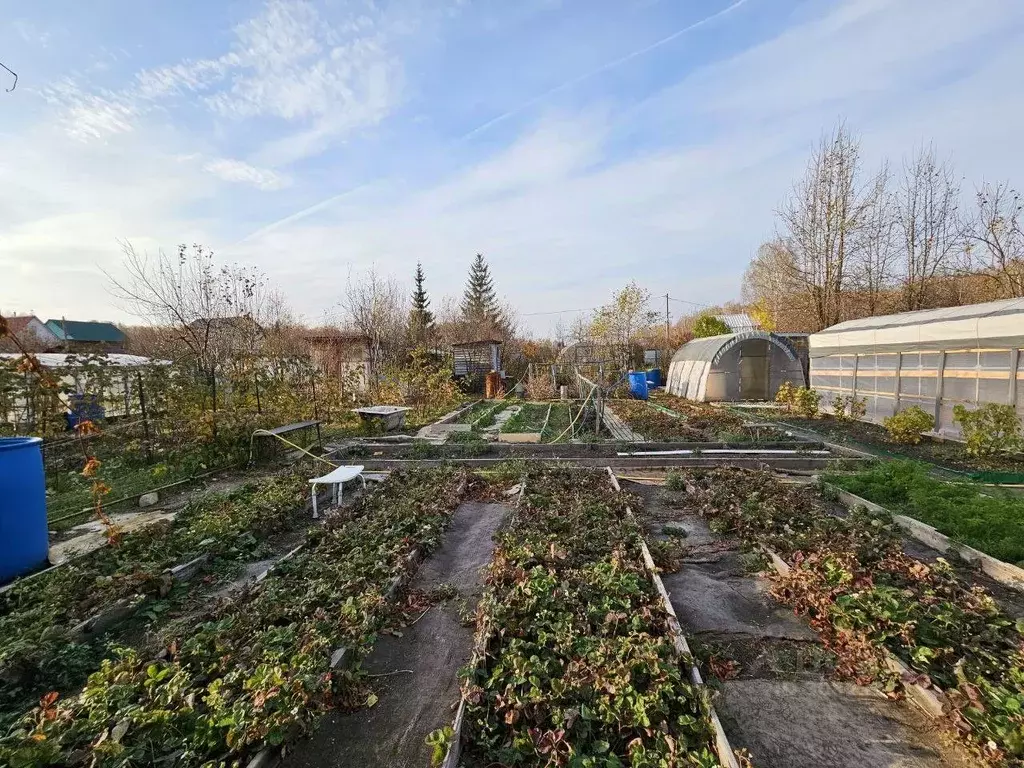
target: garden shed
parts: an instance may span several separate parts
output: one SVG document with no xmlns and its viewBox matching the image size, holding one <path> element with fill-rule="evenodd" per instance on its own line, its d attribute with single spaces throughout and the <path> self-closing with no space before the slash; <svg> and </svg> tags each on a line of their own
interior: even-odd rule
<svg viewBox="0 0 1024 768">
<path fill-rule="evenodd" d="M 456 378 L 477 376 L 482 377 L 492 371 L 501 372 L 501 341 L 496 339 L 483 339 L 467 342 L 452 344 L 453 360 L 453 373 Z"/>
<path fill-rule="evenodd" d="M 789 382 L 795 386 L 803 386 L 805 382 L 803 368 L 797 354 L 785 339 L 764 331 L 752 330 L 744 332 L 695 339 L 683 345 L 673 356 L 666 383 L 666 390 L 674 395 L 700 401 L 769 400 L 784 382 Z"/>
<path fill-rule="evenodd" d="M 877 423 L 903 409 L 915 404 L 935 417 L 935 432 L 952 437 L 959 437 L 959 427 L 952 422 L 954 405 L 978 406 L 986 403 L 1011 404 L 1024 416 L 1024 387 L 1018 385 L 1024 374 L 1021 350 L 1024 346 L 1024 297 L 965 306 L 901 313 L 842 322 L 809 337 L 811 386 L 821 392 L 823 404 L 842 394 L 866 399 L 866 419 Z"/>
</svg>

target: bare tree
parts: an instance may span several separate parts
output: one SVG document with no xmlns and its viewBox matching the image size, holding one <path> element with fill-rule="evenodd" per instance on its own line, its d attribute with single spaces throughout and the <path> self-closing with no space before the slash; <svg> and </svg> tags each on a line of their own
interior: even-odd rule
<svg viewBox="0 0 1024 768">
<path fill-rule="evenodd" d="M 174 258 L 161 252 L 155 257 L 137 252 L 130 242 L 123 242 L 125 278 L 116 278 L 108 274 L 113 293 L 131 313 L 148 322 L 166 328 L 171 338 L 181 345 L 201 371 L 212 377 L 218 365 L 230 354 L 256 354 L 261 344 L 265 328 L 275 323 L 287 310 L 280 295 L 268 287 L 265 276 L 258 270 L 237 265 L 217 265 L 213 252 L 198 244 L 191 247 L 180 245 Z"/>
<path fill-rule="evenodd" d="M 803 177 L 795 184 L 791 195 L 778 212 L 784 226 L 780 238 L 791 257 L 788 266 L 790 277 L 806 295 L 813 314 L 814 331 L 837 323 L 843 316 L 843 296 L 865 218 L 871 206 L 872 184 L 865 191 L 859 188 L 860 142 L 841 122 L 830 134 L 823 137 L 812 153 Z"/>
<path fill-rule="evenodd" d="M 1021 222 L 1021 213 L 1024 206 L 1019 192 L 1005 183 L 989 184 L 985 183 L 976 193 L 976 211 L 969 228 L 970 241 L 979 245 L 982 252 L 976 255 L 980 266 L 985 274 L 989 275 L 996 285 L 999 295 L 1005 298 L 1024 296 L 1024 233 Z"/>
<path fill-rule="evenodd" d="M 896 203 L 895 196 L 889 187 L 890 174 L 888 164 L 884 163 L 867 192 L 856 252 L 851 271 L 852 283 L 863 302 L 861 309 L 871 316 L 881 313 L 883 299 L 892 286 L 895 264 L 898 258 L 896 236 Z"/>
<path fill-rule="evenodd" d="M 928 306 L 928 286 L 938 277 L 952 270 L 952 258 L 962 246 L 964 228 L 960 219 L 958 204 L 960 193 L 959 183 L 950 164 L 937 158 L 934 146 L 928 145 L 920 148 L 915 156 L 904 163 L 904 170 L 896 200 L 896 217 L 898 230 L 902 237 L 905 261 L 901 282 L 902 303 L 905 310 L 917 310 Z"/>
<path fill-rule="evenodd" d="M 405 292 L 394 278 L 382 276 L 372 267 L 353 279 L 353 274 L 349 275 L 345 293 L 341 301 L 345 324 L 365 337 L 368 343 L 370 370 L 374 376 L 380 373 L 386 365 L 399 363 L 405 351 L 406 322 L 409 312 Z"/>
</svg>

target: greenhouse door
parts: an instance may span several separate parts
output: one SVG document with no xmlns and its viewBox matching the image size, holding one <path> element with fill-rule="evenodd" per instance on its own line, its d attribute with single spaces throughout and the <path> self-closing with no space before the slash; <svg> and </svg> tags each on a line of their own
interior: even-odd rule
<svg viewBox="0 0 1024 768">
<path fill-rule="evenodd" d="M 740 385 L 739 400 L 767 400 L 770 376 L 769 366 L 770 358 L 770 349 L 768 341 L 760 339 L 751 339 L 741 344 L 739 365 L 740 369 Z"/>
</svg>

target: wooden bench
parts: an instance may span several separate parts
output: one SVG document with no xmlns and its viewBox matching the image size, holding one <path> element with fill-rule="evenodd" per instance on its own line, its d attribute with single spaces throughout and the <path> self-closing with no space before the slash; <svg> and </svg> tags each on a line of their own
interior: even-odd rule
<svg viewBox="0 0 1024 768">
<path fill-rule="evenodd" d="M 259 431 L 255 433 L 256 437 L 266 438 L 279 437 L 283 437 L 290 434 L 315 428 L 317 435 L 317 444 L 322 447 L 321 428 L 321 421 L 317 420 L 308 420 Z M 274 439 L 274 443 L 279 442 Z"/>
</svg>

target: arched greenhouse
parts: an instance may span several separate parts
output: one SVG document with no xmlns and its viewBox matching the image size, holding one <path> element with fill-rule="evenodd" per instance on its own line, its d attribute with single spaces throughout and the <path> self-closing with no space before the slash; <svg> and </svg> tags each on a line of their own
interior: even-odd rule
<svg viewBox="0 0 1024 768">
<path fill-rule="evenodd" d="M 953 407 L 959 403 L 971 408 L 987 403 L 1012 404 L 1024 417 L 1024 354 L 1024 299 L 1019 298 L 965 306 L 902 313 L 843 322 L 809 336 L 811 386 L 821 392 L 823 405 L 841 394 L 866 399 L 866 419 L 878 423 L 899 411 L 915 404 L 935 417 L 935 431 L 950 437 L 959 436 L 959 426 L 953 423 Z"/>
<path fill-rule="evenodd" d="M 672 394 L 698 401 L 766 400 L 773 398 L 779 387 L 785 382 L 802 387 L 805 383 L 802 363 L 794 349 L 785 339 L 767 332 L 754 330 L 745 332 L 695 339 L 682 346 L 674 355 L 669 370 L 665 389 Z"/>
</svg>

